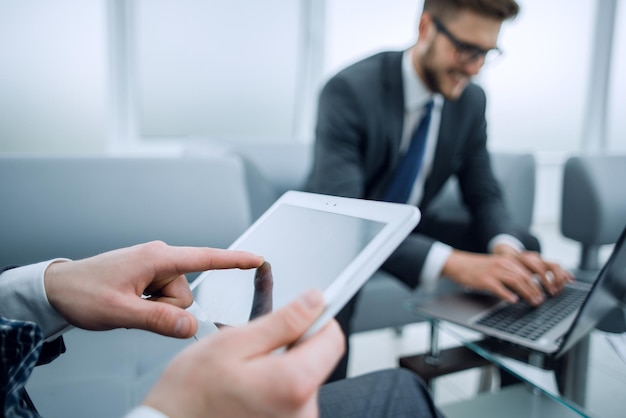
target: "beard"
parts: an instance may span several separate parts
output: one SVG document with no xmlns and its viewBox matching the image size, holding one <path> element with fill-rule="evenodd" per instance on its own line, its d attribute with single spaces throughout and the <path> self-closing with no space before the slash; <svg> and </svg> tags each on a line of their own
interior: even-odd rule
<svg viewBox="0 0 626 418">
<path fill-rule="evenodd" d="M 426 87 L 434 93 L 441 93 L 440 82 L 438 77 L 437 72 L 430 64 L 433 60 L 434 54 L 434 49 L 432 43 L 428 48 L 424 55 L 419 58 L 419 63 L 422 68 L 424 77 L 424 82 L 426 85 Z"/>
<path fill-rule="evenodd" d="M 449 88 L 445 88 L 445 83 L 444 78 L 449 76 L 451 80 L 459 75 L 469 78 L 471 77 L 460 68 L 452 68 L 444 69 L 436 67 L 433 63 L 435 62 L 435 57 L 434 44 L 431 44 L 422 56 L 418 58 L 418 62 L 422 69 L 422 73 L 424 77 L 423 81 L 428 89 L 432 92 L 442 94 L 446 100 L 454 100 L 458 99 L 466 86 L 467 82 L 463 85 Z"/>
</svg>

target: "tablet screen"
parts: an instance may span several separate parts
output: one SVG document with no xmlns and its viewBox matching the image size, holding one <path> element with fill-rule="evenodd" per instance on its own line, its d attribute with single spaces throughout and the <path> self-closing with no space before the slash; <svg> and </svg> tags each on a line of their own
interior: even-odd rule
<svg viewBox="0 0 626 418">
<path fill-rule="evenodd" d="M 230 248 L 244 250 L 263 256 L 271 266 L 271 272 L 251 270 L 223 270 L 206 272 L 195 280 L 200 281 L 194 289 L 194 297 L 208 314 L 212 321 L 230 325 L 246 324 L 251 318 L 271 310 L 276 310 L 287 304 L 308 289 L 315 288 L 325 291 L 346 269 L 369 243 L 384 229 L 385 222 L 283 203 L 248 231 Z"/>
</svg>

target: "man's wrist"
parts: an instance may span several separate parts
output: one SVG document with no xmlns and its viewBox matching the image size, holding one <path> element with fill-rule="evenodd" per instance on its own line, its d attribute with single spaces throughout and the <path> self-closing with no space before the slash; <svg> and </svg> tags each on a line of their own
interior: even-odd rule
<svg viewBox="0 0 626 418">
<path fill-rule="evenodd" d="M 441 277 L 444 266 L 453 251 L 452 247 L 449 246 L 440 242 L 434 242 L 428 254 L 427 255 L 422 268 L 420 276 L 420 286 L 428 291 L 432 291 L 435 289 L 438 278 Z"/>
<path fill-rule="evenodd" d="M 509 234 L 498 234 L 488 242 L 488 249 L 490 253 L 494 254 L 507 255 L 511 255 L 516 256 L 526 249 L 523 244 L 520 240 L 513 236 Z"/>
<path fill-rule="evenodd" d="M 502 244 L 495 245 L 492 250 L 492 253 L 496 255 L 508 255 L 516 257 L 519 256 L 520 252 L 519 250 L 510 246 L 506 244 L 500 243 Z"/>
</svg>

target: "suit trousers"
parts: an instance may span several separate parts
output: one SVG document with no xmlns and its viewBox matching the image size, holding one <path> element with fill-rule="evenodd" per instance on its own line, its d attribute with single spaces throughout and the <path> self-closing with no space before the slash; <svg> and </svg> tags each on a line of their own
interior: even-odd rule
<svg viewBox="0 0 626 418">
<path fill-rule="evenodd" d="M 424 418 L 435 417 L 443 417 L 443 415 L 436 407 L 429 391 L 421 379 L 413 373 L 405 369 L 390 369 L 371 373 L 325 385 L 319 391 L 320 418 L 343 417 L 375 418 L 385 417 L 389 418 L 416 417 Z"/>
</svg>

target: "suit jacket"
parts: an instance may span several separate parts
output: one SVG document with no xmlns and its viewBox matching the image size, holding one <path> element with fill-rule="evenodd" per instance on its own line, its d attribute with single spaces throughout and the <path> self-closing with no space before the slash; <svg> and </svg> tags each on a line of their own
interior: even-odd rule
<svg viewBox="0 0 626 418">
<path fill-rule="evenodd" d="M 401 66 L 402 51 L 379 53 L 344 69 L 327 82 L 320 95 L 313 166 L 306 187 L 308 191 L 357 198 L 380 199 L 400 159 L 399 151 L 404 121 L 404 96 Z M 483 90 L 475 84 L 469 84 L 457 101 L 445 101 L 442 111 L 440 131 L 431 172 L 425 183 L 422 200 L 418 205 L 424 217 L 414 232 L 396 251 L 389 261 L 394 261 L 395 267 L 384 264 L 388 269 L 408 284 L 414 286 L 426 256 L 435 239 L 422 233 L 429 225 L 428 208 L 451 175 L 458 178 L 464 202 L 472 215 L 474 236 L 485 249 L 489 240 L 499 233 L 507 233 L 517 236 L 517 232 L 510 221 L 498 183 L 493 174 L 486 145 L 485 95 Z"/>
</svg>

